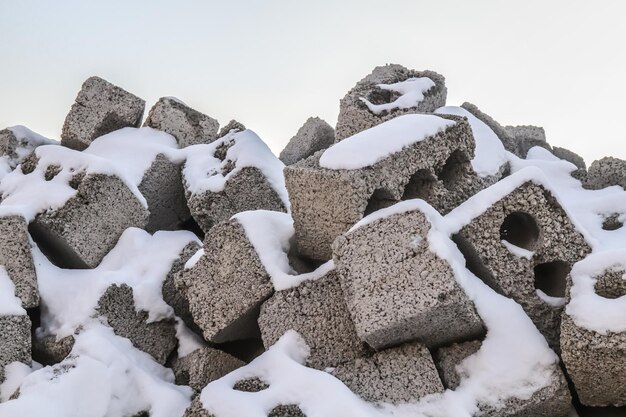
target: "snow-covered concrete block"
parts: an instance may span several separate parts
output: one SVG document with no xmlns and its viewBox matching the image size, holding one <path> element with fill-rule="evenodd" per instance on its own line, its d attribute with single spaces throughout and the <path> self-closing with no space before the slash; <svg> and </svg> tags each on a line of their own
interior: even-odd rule
<svg viewBox="0 0 626 417">
<path fill-rule="evenodd" d="M 586 170 L 586 164 L 584 160 L 581 156 L 570 150 L 562 147 L 556 147 L 556 146 L 552 148 L 552 153 L 557 157 L 572 163 L 580 170 Z"/>
<path fill-rule="evenodd" d="M 18 164 L 31 155 L 35 148 L 42 145 L 55 144 L 59 143 L 44 137 L 32 131 L 24 126 L 13 126 L 0 131 L 0 177 L 16 168 Z"/>
<path fill-rule="evenodd" d="M 569 272 L 572 265 L 586 256 L 592 250 L 581 232 L 574 224 L 547 184 L 542 179 L 521 171 L 508 177 L 497 184 L 477 194 L 452 214 L 451 223 L 455 223 L 455 241 L 465 256 L 468 268 L 498 292 L 513 299 L 520 304 L 553 348 L 558 348 L 560 315 L 565 301 Z"/>
<path fill-rule="evenodd" d="M 559 367 L 555 363 L 548 385 L 535 392 L 527 399 L 512 397 L 505 400 L 503 405 L 499 406 L 483 403 L 478 404 L 480 416 L 495 417 L 520 417 L 524 416 L 543 417 L 568 417 L 571 406 L 571 398 L 565 377 Z M 457 366 L 465 359 L 478 351 L 481 346 L 481 341 L 472 341 L 453 345 L 439 349 L 434 357 L 444 385 L 447 389 L 454 390 L 459 386 L 462 377 L 457 370 Z"/>
<path fill-rule="evenodd" d="M 15 362 L 21 362 L 28 365 L 31 365 L 31 322 L 28 316 L 25 314 L 14 314 L 4 315 L 0 314 L 0 383 L 4 382 L 5 372 L 5 366 Z M 1 310 L 5 306 L 0 306 Z"/>
<path fill-rule="evenodd" d="M 444 389 L 429 350 L 425 346 L 418 343 L 411 343 L 379 352 L 368 358 L 360 358 L 348 363 L 340 365 L 328 371 L 334 376 L 340 380 L 357 395 L 370 402 L 383 402 L 395 404 L 414 402 L 427 395 L 443 392 Z"/>
<path fill-rule="evenodd" d="M 197 395 L 192 401 L 190 405 L 185 411 L 183 417 L 212 417 L 204 407 L 201 401 L 200 395 Z"/>
<path fill-rule="evenodd" d="M 129 339 L 135 347 L 153 356 L 157 362 L 163 365 L 177 344 L 174 320 L 166 319 L 154 322 L 148 322 L 148 312 L 136 308 L 132 288 L 125 284 L 120 285 L 111 285 L 100 298 L 96 310 L 99 315 L 106 318 L 107 324 L 112 328 L 116 335 Z"/>
<path fill-rule="evenodd" d="M 15 287 L 15 295 L 20 299 L 24 308 L 31 308 L 39 306 L 39 297 L 36 272 L 32 256 L 30 238 L 28 232 L 28 222 L 21 216 L 12 215 L 10 216 L 0 217 L 0 236 L 2 236 L 0 243 L 0 265 L 4 266 L 6 273 L 13 283 Z"/>
<path fill-rule="evenodd" d="M 366 349 L 357 334 L 345 302 L 337 273 L 333 270 L 321 278 L 314 280 L 305 281 L 295 288 L 275 292 L 273 296 L 263 304 L 258 321 L 263 341 L 266 349 L 273 345 L 286 332 L 291 329 L 295 330 L 303 337 L 310 349 L 310 355 L 307 359 L 307 365 L 315 368 L 322 369 L 353 360 L 366 354 Z"/>
<path fill-rule="evenodd" d="M 38 362 L 44 365 L 51 365 L 62 362 L 70 353 L 73 347 L 75 340 L 73 336 L 67 336 L 59 339 L 58 341 L 56 335 L 41 335 L 36 332 L 34 333 L 32 342 L 33 358 Z"/>
<path fill-rule="evenodd" d="M 189 307 L 189 302 L 183 293 L 176 287 L 175 276 L 182 273 L 186 262 L 202 248 L 198 242 L 191 242 L 184 247 L 173 264 L 167 276 L 163 282 L 162 289 L 163 298 L 166 303 L 173 308 L 176 315 L 183 320 L 188 327 L 194 329 L 196 328 Z"/>
<path fill-rule="evenodd" d="M 396 64 L 391 64 L 383 66 L 378 66 L 367 76 L 361 80 L 341 99 L 338 120 L 335 133 L 337 142 L 364 130 L 403 114 L 432 112 L 437 108 L 445 105 L 447 90 L 444 76 L 432 71 L 415 71 Z"/>
<path fill-rule="evenodd" d="M 482 323 L 471 301 L 457 282 L 451 265 L 432 251 L 428 239 L 434 210 L 418 209 L 390 215 L 356 228 L 337 238 L 334 245 L 334 260 L 340 277 L 344 295 L 359 337 L 376 350 L 410 341 L 418 341 L 432 348 L 479 335 L 484 331 Z"/>
<path fill-rule="evenodd" d="M 593 162 L 589 167 L 586 181 L 584 183 L 585 188 L 595 190 L 597 190 L 616 185 L 626 188 L 626 161 L 618 158 L 610 157 L 605 157 Z"/>
<path fill-rule="evenodd" d="M 522 125 L 520 126 L 506 126 L 505 129 L 514 139 L 517 145 L 517 152 L 515 152 L 520 158 L 526 158 L 528 151 L 533 147 L 537 146 L 542 147 L 552 152 L 552 149 L 546 140 L 545 130 L 541 127 L 526 125 Z"/>
<path fill-rule="evenodd" d="M 300 160 L 307 158 L 316 152 L 327 148 L 335 142 L 334 129 L 327 123 L 323 120 L 317 117 L 311 117 L 305 123 L 291 139 L 281 152 L 279 158 L 285 165 L 291 165 Z"/>
<path fill-rule="evenodd" d="M 345 232 L 365 215 L 403 200 L 415 198 L 422 198 L 441 211 L 447 212 L 476 191 L 476 178 L 470 162 L 474 155 L 474 142 L 470 126 L 465 118 L 448 115 L 428 115 L 408 114 L 396 118 L 359 133 L 288 167 L 284 171 L 295 226 L 298 251 L 304 256 L 320 260 L 329 260 L 332 254 L 331 245 L 335 238 Z"/>
<path fill-rule="evenodd" d="M 259 209 L 281 211 L 287 211 L 289 203 L 282 173 L 284 164 L 278 160 L 264 142 L 253 132 L 249 130 L 240 131 L 233 129 L 223 137 L 208 145 L 198 145 L 188 157 L 183 170 L 188 205 L 193 217 L 205 233 L 215 224 L 227 219 L 240 212 Z"/>
<path fill-rule="evenodd" d="M 203 347 L 192 352 L 182 357 L 177 357 L 172 363 L 171 367 L 175 375 L 176 384 L 190 386 L 194 391 L 199 392 L 207 385 L 211 382 L 220 378 L 238 368 L 245 365 L 244 362 L 222 351 L 208 347 Z"/>
<path fill-rule="evenodd" d="M 61 136 L 61 145 L 77 150 L 82 150 L 88 147 L 91 142 L 98 137 L 124 127 L 139 127 L 145 109 L 145 101 L 99 77 L 90 77 L 83 84 L 72 107 L 65 120 Z"/>
<path fill-rule="evenodd" d="M 178 143 L 181 148 L 196 144 L 205 144 L 214 141 L 217 137 L 219 126 L 218 121 L 188 106 L 184 103 L 176 98 L 172 97 L 162 97 L 158 101 L 150 110 L 143 125 L 163 131 L 175 137 Z"/>
<path fill-rule="evenodd" d="M 475 105 L 465 101 L 461 106 L 463 108 L 487 125 L 498 137 L 507 151 L 511 152 L 519 156 L 518 147 L 515 138 L 508 132 L 506 128 L 499 123 L 490 116 L 482 111 Z"/>
<path fill-rule="evenodd" d="M 228 123 L 221 128 L 218 134 L 218 138 L 221 138 L 234 131 L 242 132 L 246 130 L 246 129 L 245 125 L 238 121 L 233 119 L 231 119 Z"/>
<path fill-rule="evenodd" d="M 190 268 L 175 276 L 176 286 L 187 298 L 195 324 L 201 329 L 206 340 L 217 343 L 254 337 L 258 337 L 258 327 L 256 321 L 262 303 L 272 295 L 273 288 L 269 275 L 254 247 L 248 238 L 245 229 L 235 218 L 218 224 L 209 230 L 204 241 L 204 252 Z"/>
</svg>

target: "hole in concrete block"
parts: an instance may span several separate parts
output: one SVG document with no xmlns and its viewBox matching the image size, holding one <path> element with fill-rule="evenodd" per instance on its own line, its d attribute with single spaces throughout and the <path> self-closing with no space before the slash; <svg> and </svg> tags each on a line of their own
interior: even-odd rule
<svg viewBox="0 0 626 417">
<path fill-rule="evenodd" d="M 451 154 L 438 174 L 438 178 L 442 181 L 445 188 L 451 190 L 458 188 L 458 186 L 463 180 L 468 172 L 470 161 L 466 154 L 460 150 L 456 150 Z"/>
<path fill-rule="evenodd" d="M 398 201 L 394 199 L 391 194 L 388 190 L 381 188 L 375 190 L 368 201 L 367 205 L 365 209 L 364 216 L 366 216 L 371 213 L 380 209 L 388 207 L 396 203 Z"/>
<path fill-rule="evenodd" d="M 609 216 L 605 217 L 602 225 L 602 229 L 604 230 L 611 231 L 619 229 L 623 226 L 623 224 L 619 219 L 619 215 L 618 213 L 614 213 Z"/>
<path fill-rule="evenodd" d="M 421 169 L 411 176 L 405 188 L 401 199 L 404 200 L 420 198 L 428 201 L 434 193 L 434 190 L 437 180 L 433 174 L 428 169 Z"/>
<path fill-rule="evenodd" d="M 534 250 L 539 239 L 540 231 L 534 217 L 527 213 L 519 211 L 515 211 L 506 216 L 500 228 L 500 236 L 501 240 L 505 240 L 510 243 L 521 248 L 529 250 Z"/>
<path fill-rule="evenodd" d="M 534 284 L 535 288 L 540 290 L 550 297 L 564 297 L 566 290 L 566 279 L 571 269 L 568 263 L 559 260 L 540 264 L 534 267 Z"/>
<path fill-rule="evenodd" d="M 386 90 L 376 87 L 371 91 L 370 91 L 366 98 L 369 102 L 375 105 L 379 105 L 383 104 L 392 103 L 402 95 L 395 91 Z"/>
</svg>

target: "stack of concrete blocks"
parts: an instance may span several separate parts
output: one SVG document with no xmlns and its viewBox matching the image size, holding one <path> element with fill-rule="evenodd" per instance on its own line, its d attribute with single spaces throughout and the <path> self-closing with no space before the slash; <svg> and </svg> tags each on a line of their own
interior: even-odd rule
<svg viewBox="0 0 626 417">
<path fill-rule="evenodd" d="M 323 120 L 317 117 L 311 117 L 305 123 L 291 139 L 281 152 L 279 158 L 285 165 L 291 165 L 314 154 L 316 152 L 330 147 L 335 141 L 334 129 L 327 123 Z"/>
<path fill-rule="evenodd" d="M 65 267 L 91 268 L 96 267 L 107 253 L 114 247 L 124 230 L 130 227 L 144 228 L 147 224 L 149 213 L 147 209 L 126 184 L 118 176 L 101 174 L 88 174 L 76 171 L 70 181 L 70 186 L 76 190 L 76 194 L 72 197 L 60 208 L 45 211 L 37 216 L 31 225 L 31 233 L 49 249 L 54 251 L 53 257 L 59 260 Z M 22 164 L 22 169 L 26 175 L 39 164 L 37 158 L 30 158 L 27 164 Z M 54 178 L 55 166 L 39 167 L 47 173 L 52 172 L 50 179 Z"/>
<path fill-rule="evenodd" d="M 98 77 L 91 77 L 84 82 L 70 111 L 65 120 L 61 137 L 61 145 L 77 150 L 85 150 L 94 139 L 111 132 L 126 127 L 139 127 L 145 108 L 145 101 L 118 87 Z"/>
<path fill-rule="evenodd" d="M 30 366 L 31 362 L 31 322 L 28 315 L 25 314 L 21 315 L 0 315 L 0 384 L 5 380 L 5 367 L 14 362 L 20 362 Z"/>
<path fill-rule="evenodd" d="M 590 253 L 591 248 L 550 191 L 541 185 L 528 180 L 501 197 L 482 213 L 467 215 L 468 221 L 453 238 L 467 259 L 467 267 L 495 290 L 519 303 L 548 341 L 551 347 L 559 349 L 559 326 L 562 307 L 546 301 L 546 297 L 541 298 L 538 289 L 551 298 L 565 299 L 570 267 Z"/>
<path fill-rule="evenodd" d="M 565 378 L 558 365 L 554 365 L 549 385 L 533 393 L 531 397 L 526 399 L 512 397 L 505 400 L 503 404 L 497 406 L 492 404 L 478 403 L 479 416 L 494 417 L 568 417 L 571 406 L 571 398 Z M 481 345 L 481 341 L 471 341 L 452 345 L 439 349 L 436 355 L 436 361 L 443 383 L 447 389 L 454 390 L 459 386 L 462 377 L 458 372 L 457 367 L 465 359 L 478 351 Z"/>
<path fill-rule="evenodd" d="M 259 337 L 259 330 L 256 321 L 262 303 L 272 295 L 273 289 L 269 274 L 247 236 L 243 227 L 235 218 L 219 223 L 209 230 L 204 240 L 204 253 L 192 267 L 175 276 L 176 286 L 188 300 L 190 312 L 196 325 L 201 329 L 205 340 L 216 343 Z"/>
<path fill-rule="evenodd" d="M 162 97 L 150 110 L 146 119 L 143 125 L 149 127 L 163 131 L 175 137 L 180 148 L 198 144 L 207 144 L 213 142 L 218 136 L 219 125 L 218 121 L 198 111 L 191 108 L 179 100 L 173 97 Z"/>
<path fill-rule="evenodd" d="M 336 237 L 346 232 L 350 227 L 372 211 L 389 206 L 401 200 L 416 198 L 422 198 L 441 211 L 448 211 L 475 192 L 470 162 L 474 155 L 474 142 L 469 124 L 465 118 L 454 116 L 443 115 L 429 117 L 441 117 L 456 122 L 444 131 L 406 147 L 398 152 L 387 156 L 373 165 L 357 169 L 329 169 L 321 167 L 319 162 L 323 150 L 284 169 L 285 179 L 291 202 L 291 210 L 294 221 L 298 251 L 305 257 L 320 260 L 329 260 L 332 255 L 332 243 Z"/>
<path fill-rule="evenodd" d="M 286 212 L 286 206 L 279 195 L 259 168 L 247 165 L 228 178 L 222 190 L 218 192 L 207 190 L 195 193 L 187 189 L 186 195 L 187 203 L 193 217 L 200 227 L 206 234 L 215 224 L 228 219 L 239 212 L 262 209 Z M 214 142 L 214 157 L 222 161 L 227 161 L 227 151 L 235 145 L 237 133 L 233 132 Z M 220 175 L 226 176 L 235 168 L 237 161 L 228 160 Z"/>
<path fill-rule="evenodd" d="M 376 67 L 373 72 L 360 81 L 341 99 L 338 120 L 335 133 L 336 141 L 340 141 L 357 133 L 404 114 L 417 113 L 431 113 L 436 109 L 445 105 L 447 93 L 444 76 L 432 71 L 420 71 L 410 70 L 400 65 L 391 64 L 383 66 Z M 393 84 L 413 78 L 425 78 L 432 80 L 434 86 L 424 93 L 424 99 L 415 106 L 408 108 L 397 108 L 377 114 L 371 111 L 365 103 L 364 99 L 373 104 L 382 104 L 391 103 L 398 98 L 399 93 L 380 88 L 379 84 Z"/>
<path fill-rule="evenodd" d="M 430 250 L 427 237 L 431 227 L 429 216 L 419 209 L 379 219 L 350 231 L 337 239 L 334 245 L 334 261 L 337 267 L 347 305 L 359 337 L 374 349 L 378 350 L 408 342 L 417 341 L 431 348 L 480 336 L 484 331 L 483 324 L 473 305 L 456 280 L 454 271 L 448 262 Z"/>
<path fill-rule="evenodd" d="M 604 407 L 609 406 L 622 407 L 626 406 L 626 332 L 609 332 L 600 333 L 586 328 L 580 325 L 570 316 L 564 312 L 562 316 L 561 327 L 561 356 L 567 372 L 573 383 L 580 402 L 585 405 L 593 407 Z M 625 270 L 608 269 L 596 277 L 595 293 L 612 301 L 622 297 L 626 297 L 626 281 L 623 277 Z"/>
</svg>

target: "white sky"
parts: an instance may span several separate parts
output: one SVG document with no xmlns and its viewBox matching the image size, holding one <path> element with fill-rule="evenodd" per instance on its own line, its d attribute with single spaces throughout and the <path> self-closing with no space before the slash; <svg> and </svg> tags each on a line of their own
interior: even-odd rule
<svg viewBox="0 0 626 417">
<path fill-rule="evenodd" d="M 550 144 L 566 147 L 582 155 L 588 162 L 608 154 L 626 159 L 626 139 L 621 129 L 626 91 L 626 26 L 623 21 L 626 10 L 625 1 L 500 1 L 321 0 L 311 1 L 171 1 L 151 0 L 65 1 L 0 0 L 0 128 L 21 123 L 46 136 L 59 138 L 64 118 L 85 78 L 96 74 L 146 99 L 149 108 L 160 96 L 172 95 L 219 120 L 222 125 L 234 117 L 259 134 L 277 153 L 309 116 L 319 116 L 335 125 L 339 99 L 377 64 L 398 63 L 414 69 L 432 69 L 446 76 L 451 106 L 469 100 L 503 124 L 533 124 L 545 127 Z"/>
</svg>

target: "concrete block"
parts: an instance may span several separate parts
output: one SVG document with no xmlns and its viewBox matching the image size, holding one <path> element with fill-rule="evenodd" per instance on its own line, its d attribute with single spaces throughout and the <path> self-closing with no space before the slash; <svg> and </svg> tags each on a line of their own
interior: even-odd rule
<svg viewBox="0 0 626 417">
<path fill-rule="evenodd" d="M 4 315 L 0 317 L 0 383 L 4 382 L 5 372 L 5 367 L 11 363 L 16 362 L 21 362 L 30 366 L 31 362 L 31 321 L 27 315 Z"/>
<path fill-rule="evenodd" d="M 21 299 L 23 308 L 31 308 L 39 306 L 39 296 L 37 282 L 37 278 L 32 256 L 30 238 L 28 232 L 28 225 L 25 219 L 20 216 L 6 216 L 0 218 L 0 235 L 3 239 L 0 243 L 0 265 L 4 266 L 9 277 L 14 282 L 16 296 Z"/>
<path fill-rule="evenodd" d="M 175 375 L 176 384 L 181 385 L 189 385 L 195 392 L 199 392 L 209 383 L 222 377 L 236 369 L 245 365 L 244 362 L 222 351 L 208 347 L 205 347 L 194 351 L 181 358 L 176 358 L 173 362 L 171 367 Z"/>
<path fill-rule="evenodd" d="M 279 158 L 285 165 L 291 165 L 298 161 L 306 158 L 312 155 L 316 152 L 327 148 L 335 142 L 334 129 L 327 123 L 323 120 L 317 117 L 311 117 L 305 123 L 291 139 L 281 152 Z"/>
</svg>

